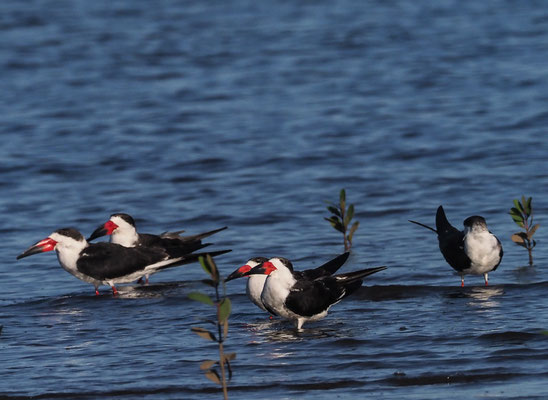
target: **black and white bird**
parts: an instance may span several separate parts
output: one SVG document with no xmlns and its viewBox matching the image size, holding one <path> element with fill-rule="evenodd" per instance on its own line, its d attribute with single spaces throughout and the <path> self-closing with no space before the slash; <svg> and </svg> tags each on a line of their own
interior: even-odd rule
<svg viewBox="0 0 548 400">
<path fill-rule="evenodd" d="M 137 233 L 135 221 L 130 215 L 123 213 L 116 213 L 111 215 L 109 221 L 99 226 L 90 236 L 87 240 L 90 241 L 101 236 L 110 235 L 110 242 L 116 244 L 126 247 L 137 247 L 162 248 L 171 258 L 180 257 L 190 258 L 194 261 L 198 260 L 198 256 L 191 254 L 195 251 L 211 245 L 211 243 L 202 243 L 202 239 L 228 228 L 224 227 L 218 229 L 190 236 L 180 236 L 183 231 L 169 232 L 165 232 L 159 235 L 142 233 Z M 212 256 L 216 256 L 232 251 L 230 250 L 217 251 L 207 252 Z M 144 276 L 147 284 L 150 273 Z"/>
<path fill-rule="evenodd" d="M 461 277 L 461 286 L 464 287 L 464 275 L 470 274 L 475 275 L 483 275 L 486 287 L 488 284 L 488 273 L 496 270 L 501 262 L 503 255 L 503 250 L 500 240 L 488 230 L 486 222 L 484 218 L 480 216 L 470 216 L 463 221 L 464 229 L 462 232 L 450 224 L 441 205 L 437 208 L 436 219 L 436 229 L 415 221 L 410 221 L 433 231 L 438 234 L 439 247 L 442 254 L 447 262 Z"/>
<path fill-rule="evenodd" d="M 17 259 L 40 253 L 55 250 L 61 267 L 79 279 L 94 285 L 96 295 L 100 295 L 98 289 L 100 285 L 108 285 L 112 288 L 113 294 L 117 294 L 116 284 L 127 283 L 138 279 L 147 274 L 151 274 L 160 270 L 194 261 L 184 257 L 171 258 L 167 252 L 159 248 L 138 247 L 130 248 L 116 244 L 104 242 L 89 244 L 81 233 L 73 228 L 63 228 L 55 231 L 46 238 L 36 243 L 18 256 Z"/>
<path fill-rule="evenodd" d="M 267 274 L 255 274 L 247 275 L 248 272 L 257 265 L 262 264 L 268 261 L 268 259 L 264 257 L 256 257 L 251 259 L 243 266 L 237 269 L 226 278 L 225 282 L 245 276 L 247 276 L 246 293 L 249 299 L 256 305 L 263 310 L 268 312 L 261 299 L 261 294 L 263 290 L 265 282 L 268 276 Z M 345 263 L 348 258 L 350 253 L 346 252 L 325 263 L 317 268 L 303 271 L 297 273 L 310 279 L 314 279 L 323 276 L 329 276 L 333 274 Z"/>
<path fill-rule="evenodd" d="M 309 274 L 302 272 L 294 271 L 291 262 L 284 258 L 276 257 L 251 269 L 246 275 L 261 274 L 268 275 L 261 296 L 261 300 L 266 309 L 273 314 L 289 320 L 295 321 L 297 329 L 300 330 L 305 322 L 319 320 L 326 316 L 330 307 L 357 290 L 362 285 L 364 277 L 386 269 L 385 266 L 336 275 L 331 275 L 321 271 Z"/>
<path fill-rule="evenodd" d="M 260 298 L 267 276 L 265 275 L 253 274 L 255 275 L 249 275 L 246 286 L 246 295 L 254 304 L 263 310 L 267 311 Z M 268 259 L 264 257 L 255 257 L 248 260 L 245 265 L 241 266 L 229 275 L 225 280 L 225 282 L 244 276 L 248 272 L 254 267 L 268 261 Z"/>
</svg>

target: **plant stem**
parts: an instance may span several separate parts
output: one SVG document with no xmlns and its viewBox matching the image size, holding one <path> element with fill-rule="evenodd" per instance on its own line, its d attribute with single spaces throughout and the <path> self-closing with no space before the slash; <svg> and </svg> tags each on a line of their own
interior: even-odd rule
<svg viewBox="0 0 548 400">
<path fill-rule="evenodd" d="M 228 394 L 226 380 L 225 372 L 224 359 L 223 345 L 222 342 L 219 342 L 219 351 L 220 361 L 221 375 L 221 379 L 223 394 L 225 400 L 228 400 Z"/>
<path fill-rule="evenodd" d="M 222 329 L 219 317 L 220 317 L 220 300 L 219 296 L 218 285 L 216 285 L 215 288 L 216 297 L 217 317 L 218 336 L 219 352 L 219 361 L 221 372 L 221 382 L 223 393 L 224 399 L 228 400 L 228 394 L 226 380 L 224 361 L 224 357 L 223 344 L 224 339 L 222 335 Z"/>
<path fill-rule="evenodd" d="M 532 247 L 527 246 L 529 247 L 527 247 L 527 248 L 529 256 L 529 266 L 533 266 L 532 248 Z"/>
</svg>

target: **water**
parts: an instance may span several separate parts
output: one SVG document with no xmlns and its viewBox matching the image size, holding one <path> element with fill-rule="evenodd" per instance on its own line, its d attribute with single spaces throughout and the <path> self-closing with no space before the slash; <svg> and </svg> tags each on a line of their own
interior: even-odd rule
<svg viewBox="0 0 548 400">
<path fill-rule="evenodd" d="M 0 150 L 1 278 L 0 394 L 9 399 L 40 398 L 192 399 L 220 398 L 217 387 L 201 376 L 199 361 L 216 356 L 215 348 L 189 331 L 210 313 L 206 306 L 186 299 L 189 292 L 202 289 L 203 272 L 196 264 L 152 276 L 150 287 L 125 286 L 114 299 L 106 288 L 95 298 L 93 288 L 64 272 L 51 252 L 15 262 L 15 256 L 59 227 L 75 226 L 87 235 L 114 212 L 132 213 L 143 233 L 182 229 L 195 233 L 227 225 L 230 229 L 214 236 L 215 248 L 234 249 L 217 260 L 224 276 L 252 256 L 286 256 L 302 269 L 317 266 L 342 251 L 342 238 L 325 222 L 325 201 L 336 201 L 343 186 L 361 224 L 345 271 L 385 264 L 390 268 L 368 278 L 363 289 L 332 308 L 327 318 L 296 333 L 289 324 L 268 318 L 245 299 L 243 281 L 230 282 L 226 288 L 234 304 L 227 350 L 237 352 L 229 396 L 240 399 L 347 398 L 419 399 L 460 398 L 546 399 L 548 340 L 546 226 L 546 160 L 548 13 L 542 3 L 487 2 L 298 2 L 258 3 L 241 0 L 225 3 L 38 1 L 0 3 L 0 95 L 2 143 Z M 484 216 L 506 251 L 500 268 L 490 275 L 491 287 L 483 288 L 481 277 L 467 277 L 465 289 L 439 253 L 434 234 L 406 221 L 411 218 L 431 225 L 440 203 L 455 226 L 474 213 Z M 526 268 L 527 253 L 509 240 L 517 229 L 507 213 L 515 197 L 530 195 L 541 227 L 536 233 L 535 268 Z"/>
</svg>

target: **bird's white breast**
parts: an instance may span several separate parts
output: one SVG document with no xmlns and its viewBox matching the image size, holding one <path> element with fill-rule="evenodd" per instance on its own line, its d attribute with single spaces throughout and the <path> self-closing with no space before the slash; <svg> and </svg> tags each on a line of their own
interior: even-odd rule
<svg viewBox="0 0 548 400">
<path fill-rule="evenodd" d="M 465 252 L 470 259 L 471 263 L 468 273 L 477 274 L 482 274 L 491 271 L 498 263 L 500 259 L 500 250 L 496 237 L 487 230 L 479 231 L 480 232 L 472 230 L 467 233 L 464 240 L 464 248 Z"/>
<path fill-rule="evenodd" d="M 262 302 L 261 297 L 265 282 L 267 278 L 267 275 L 250 275 L 247 281 L 246 289 L 246 293 L 248 297 L 252 302 L 263 310 L 267 311 Z"/>
<path fill-rule="evenodd" d="M 290 290 L 295 283 L 296 282 L 289 270 L 281 269 L 277 269 L 268 276 L 265 282 L 263 290 L 261 294 L 261 300 L 266 306 L 274 311 L 278 315 L 285 318 L 295 318 L 295 314 L 289 311 L 285 306 L 285 301 L 290 292 Z"/>
<path fill-rule="evenodd" d="M 81 273 L 77 268 L 77 262 L 83 249 L 84 248 L 73 243 L 66 244 L 64 243 L 58 243 L 55 248 L 59 262 L 63 269 L 79 279 L 86 282 L 96 285 L 101 282 L 91 277 Z"/>
</svg>

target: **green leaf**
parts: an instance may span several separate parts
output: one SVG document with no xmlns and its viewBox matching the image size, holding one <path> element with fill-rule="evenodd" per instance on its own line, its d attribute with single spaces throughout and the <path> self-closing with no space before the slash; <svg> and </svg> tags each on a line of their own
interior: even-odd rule
<svg viewBox="0 0 548 400">
<path fill-rule="evenodd" d="M 528 240 L 529 238 L 530 240 L 538 228 L 539 226 L 539 224 L 535 224 L 527 233 Z"/>
<path fill-rule="evenodd" d="M 337 222 L 331 225 L 338 231 L 342 233 L 344 233 L 344 227 L 341 222 L 337 221 Z"/>
<path fill-rule="evenodd" d="M 231 311 L 231 302 L 229 298 L 224 298 L 221 302 L 219 306 L 219 321 L 222 322 L 226 321 Z"/>
<path fill-rule="evenodd" d="M 527 201 L 527 205 L 526 206 L 528 211 L 528 215 L 532 215 L 533 214 L 532 207 L 532 197 L 529 197 Z"/>
<path fill-rule="evenodd" d="M 514 204 L 516 209 L 520 211 L 520 213 L 524 212 L 523 206 L 521 204 L 518 199 L 514 199 L 513 202 Z"/>
<path fill-rule="evenodd" d="M 510 214 L 512 215 L 511 216 L 514 221 L 514 222 L 518 223 L 519 222 L 523 223 L 524 220 L 523 217 L 515 215 Z"/>
<path fill-rule="evenodd" d="M 212 369 L 206 372 L 205 371 L 205 376 L 212 381 L 217 384 L 221 384 L 221 381 L 219 375 L 216 370 L 215 370 Z"/>
<path fill-rule="evenodd" d="M 201 264 L 203 269 L 211 276 L 213 284 L 217 286 L 219 282 L 219 273 L 215 263 L 209 253 L 204 257 L 200 256 L 199 258 L 200 264 Z"/>
<path fill-rule="evenodd" d="M 209 274 L 210 276 L 212 273 L 210 266 L 207 262 L 206 258 L 203 256 L 199 256 L 199 261 L 201 265 L 205 272 Z"/>
<path fill-rule="evenodd" d="M 344 220 L 344 226 L 347 227 L 352 219 L 354 215 L 354 205 L 352 204 L 350 204 L 348 208 L 347 213 Z"/>
<path fill-rule="evenodd" d="M 213 341 L 217 341 L 217 340 L 214 334 L 207 330 L 203 328 L 198 327 L 194 327 L 190 329 L 192 330 L 191 331 L 195 333 L 199 336 L 205 339 Z"/>
<path fill-rule="evenodd" d="M 339 217 L 341 217 L 341 214 L 338 208 L 334 206 L 328 206 L 327 208 L 329 212 L 330 212 L 335 215 Z"/>
<path fill-rule="evenodd" d="M 206 360 L 200 364 L 200 369 L 203 370 L 209 369 L 214 366 L 214 365 L 218 363 L 218 361 L 212 360 Z"/>
<path fill-rule="evenodd" d="M 537 244 L 535 240 L 532 241 L 533 244 L 531 248 L 534 248 L 536 245 Z"/>
<path fill-rule="evenodd" d="M 346 201 L 346 196 L 345 189 L 341 189 L 339 198 L 341 203 Z"/>
<path fill-rule="evenodd" d="M 210 254 L 207 254 L 207 260 L 211 267 L 213 275 L 212 276 L 213 282 L 217 284 L 219 283 L 220 277 L 218 269 L 215 262 L 214 261 Z"/>
<path fill-rule="evenodd" d="M 204 294 L 199 292 L 192 292 L 188 294 L 188 297 L 193 300 L 201 302 L 205 304 L 213 306 L 214 304 L 213 300 L 207 295 Z"/>
<path fill-rule="evenodd" d="M 358 228 L 359 227 L 359 223 L 357 220 L 352 226 L 349 232 L 348 237 L 348 239 L 351 243 L 354 234 Z"/>
<path fill-rule="evenodd" d="M 523 197 L 522 195 L 521 201 L 522 207 L 524 211 L 525 216 L 527 216 L 531 215 L 531 202 L 532 198 L 530 196 L 527 200 L 524 195 Z"/>
<path fill-rule="evenodd" d="M 323 218 L 326 220 L 330 223 L 333 228 L 341 232 L 344 232 L 344 228 L 340 220 L 336 217 L 333 217 L 329 218 Z"/>
<path fill-rule="evenodd" d="M 517 208 L 513 207 L 510 211 L 510 215 L 515 216 L 517 216 L 523 219 L 523 213 L 519 210 Z"/>
<path fill-rule="evenodd" d="M 338 217 L 334 216 L 327 218 L 325 217 L 323 218 L 332 224 L 339 222 L 340 222 L 340 219 Z"/>
</svg>

